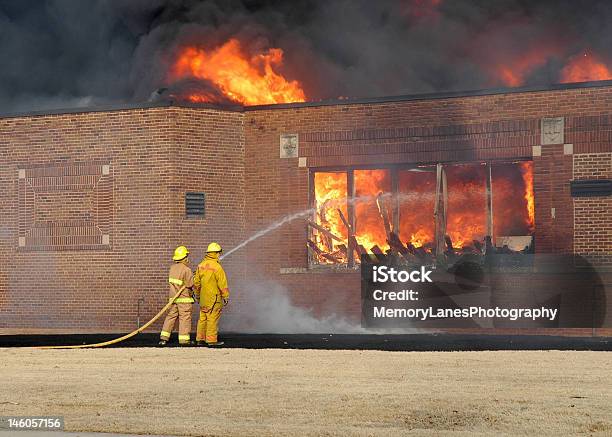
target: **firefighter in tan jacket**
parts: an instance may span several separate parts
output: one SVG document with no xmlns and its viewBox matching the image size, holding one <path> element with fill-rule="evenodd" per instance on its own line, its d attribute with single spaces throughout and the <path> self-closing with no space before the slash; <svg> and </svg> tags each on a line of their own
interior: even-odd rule
<svg viewBox="0 0 612 437">
<path fill-rule="evenodd" d="M 205 258 L 199 265 L 194 276 L 194 290 L 196 298 L 199 302 L 200 306 L 200 311 L 199 320 L 197 326 L 197 334 L 196 339 L 198 345 L 221 346 L 224 342 L 219 342 L 217 337 L 218 331 L 218 324 L 223 307 L 228 304 L 229 298 L 229 291 L 226 275 L 219 261 L 219 257 L 222 250 L 221 246 L 216 243 L 209 244 Z"/>
<path fill-rule="evenodd" d="M 170 268 L 168 281 L 169 283 L 169 299 L 173 299 L 179 289 L 184 288 L 180 295 L 175 299 L 168 312 L 160 334 L 160 346 L 165 346 L 169 339 L 176 321 L 178 318 L 178 335 L 179 345 L 184 346 L 192 345 L 190 337 L 192 314 L 192 309 L 194 301 L 192 296 L 193 280 L 193 275 L 192 271 L 188 266 L 188 260 L 189 250 L 184 246 L 180 246 L 175 249 L 173 257 L 174 263 Z"/>
</svg>

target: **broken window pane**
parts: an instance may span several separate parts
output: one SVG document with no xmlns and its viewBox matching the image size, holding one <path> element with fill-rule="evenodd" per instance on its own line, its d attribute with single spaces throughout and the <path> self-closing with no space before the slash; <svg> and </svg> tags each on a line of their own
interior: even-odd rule
<svg viewBox="0 0 612 437">
<path fill-rule="evenodd" d="M 435 238 L 434 210 L 436 185 L 436 167 L 422 167 L 409 170 L 400 170 L 398 174 L 399 208 L 399 233 L 400 239 L 405 245 L 412 244 L 415 248 L 422 247 L 428 250 L 433 249 Z"/>
<path fill-rule="evenodd" d="M 486 234 L 486 197 L 485 184 L 486 166 L 481 164 L 459 164 L 455 165 L 444 165 L 447 177 L 448 191 L 447 234 L 451 239 L 453 247 L 460 248 L 474 245 L 472 240 L 483 241 Z"/>
<path fill-rule="evenodd" d="M 533 236 L 534 230 L 533 173 L 531 160 L 522 162 L 497 164 L 492 165 L 493 218 L 494 240 L 496 246 L 502 246 L 510 241 L 504 237 Z M 514 237 L 513 244 L 508 244 L 515 250 L 523 250 L 526 241 L 529 245 L 530 238 L 518 239 Z"/>
</svg>

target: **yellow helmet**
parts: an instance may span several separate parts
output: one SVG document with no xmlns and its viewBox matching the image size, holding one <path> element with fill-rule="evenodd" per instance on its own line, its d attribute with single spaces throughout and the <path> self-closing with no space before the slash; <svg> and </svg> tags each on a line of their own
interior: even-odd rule
<svg viewBox="0 0 612 437">
<path fill-rule="evenodd" d="M 213 242 L 208 245 L 207 252 L 221 252 L 222 250 L 221 246 L 218 243 L 214 242 Z"/>
<path fill-rule="evenodd" d="M 188 249 L 184 246 L 178 246 L 174 251 L 173 260 L 175 261 L 179 261 L 185 258 L 189 255 L 189 253 Z"/>
</svg>

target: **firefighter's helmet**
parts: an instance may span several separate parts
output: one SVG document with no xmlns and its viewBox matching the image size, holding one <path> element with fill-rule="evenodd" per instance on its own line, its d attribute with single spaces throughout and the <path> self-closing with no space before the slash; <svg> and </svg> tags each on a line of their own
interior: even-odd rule
<svg viewBox="0 0 612 437">
<path fill-rule="evenodd" d="M 189 253 L 188 249 L 184 246 L 178 246 L 174 251 L 173 260 L 175 261 L 179 261 L 185 258 L 189 255 Z"/>
<path fill-rule="evenodd" d="M 207 249 L 207 253 L 210 252 L 221 252 L 222 250 L 221 246 L 217 243 L 215 242 L 213 242 L 209 244 Z"/>
</svg>

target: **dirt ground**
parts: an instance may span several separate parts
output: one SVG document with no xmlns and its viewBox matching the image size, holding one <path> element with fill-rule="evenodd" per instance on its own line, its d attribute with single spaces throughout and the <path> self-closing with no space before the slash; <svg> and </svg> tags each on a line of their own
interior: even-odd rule
<svg viewBox="0 0 612 437">
<path fill-rule="evenodd" d="M 417 435 L 522 435 L 612 434 L 612 352 L 517 351 L 497 352 L 419 352 L 210 349 L 178 349 L 134 348 L 87 350 L 40 350 L 11 348 L 0 349 L 2 384 L 0 395 L 0 415 L 65 415 L 66 430 L 168 435 L 392 435 L 413 433 Z"/>
</svg>

